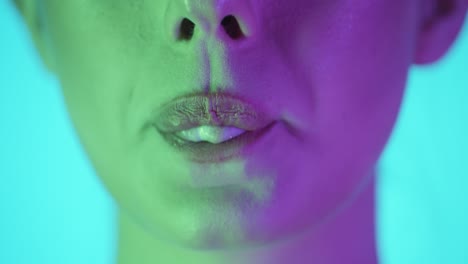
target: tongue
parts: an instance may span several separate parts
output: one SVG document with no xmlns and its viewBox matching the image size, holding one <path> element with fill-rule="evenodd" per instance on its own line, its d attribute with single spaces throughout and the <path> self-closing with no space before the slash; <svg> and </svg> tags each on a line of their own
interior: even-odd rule
<svg viewBox="0 0 468 264">
<path fill-rule="evenodd" d="M 230 127 L 208 126 L 200 126 L 190 129 L 181 131 L 175 134 L 179 137 L 185 140 L 193 142 L 200 142 L 204 141 L 215 144 L 221 143 L 225 141 L 229 140 L 245 132 L 246 131 L 235 127 Z"/>
</svg>

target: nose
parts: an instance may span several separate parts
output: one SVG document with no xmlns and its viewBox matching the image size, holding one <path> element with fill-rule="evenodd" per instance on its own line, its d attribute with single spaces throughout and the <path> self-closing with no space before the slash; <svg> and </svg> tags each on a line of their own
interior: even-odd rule
<svg viewBox="0 0 468 264">
<path fill-rule="evenodd" d="M 195 42 L 214 37 L 219 41 L 225 42 L 227 44 L 235 45 L 247 39 L 252 38 L 256 30 L 254 11 L 251 7 L 250 0 L 169 0 L 165 16 L 166 31 L 169 41 L 175 45 L 178 43 Z"/>
</svg>

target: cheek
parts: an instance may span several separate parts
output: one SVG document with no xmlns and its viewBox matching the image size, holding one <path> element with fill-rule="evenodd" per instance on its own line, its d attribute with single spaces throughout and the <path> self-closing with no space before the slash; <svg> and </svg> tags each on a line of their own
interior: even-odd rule
<svg viewBox="0 0 468 264">
<path fill-rule="evenodd" d="M 401 1 L 388 1 L 367 8 L 357 5 L 351 10 L 344 9 L 336 14 L 342 19 L 332 18 L 331 29 L 318 44 L 321 49 L 312 60 L 318 62 L 312 77 L 317 84 L 317 105 L 316 112 L 318 132 L 323 150 L 330 160 L 349 161 L 349 168 L 374 164 L 388 139 L 398 113 L 406 81 L 408 68 L 411 64 L 416 33 L 413 8 L 399 3 Z"/>
<path fill-rule="evenodd" d="M 301 145 L 281 145 L 282 150 L 289 155 L 277 155 L 270 159 L 277 161 L 268 163 L 285 169 L 278 174 L 292 177 L 278 177 L 281 197 L 273 211 L 279 208 L 283 210 L 276 219 L 299 212 L 311 212 L 302 223 L 312 222 L 311 218 L 322 216 L 340 203 L 362 183 L 366 176 L 371 173 L 390 135 L 398 113 L 406 82 L 408 68 L 411 64 L 416 32 L 413 7 L 400 1 L 383 1 L 363 7 L 364 1 L 349 1 L 349 7 L 338 7 L 323 18 L 318 14 L 311 16 L 321 23 L 309 21 L 301 34 L 283 49 L 291 53 L 286 56 L 299 71 L 304 71 L 307 78 L 307 84 L 300 86 L 302 96 L 313 91 L 313 102 L 306 102 L 305 95 L 287 106 L 298 110 L 293 113 L 305 123 L 312 124 L 307 129 L 310 141 Z M 285 217 L 281 223 L 286 226 L 301 218 Z M 266 221 L 262 221 L 263 226 L 267 226 Z M 304 48 L 306 42 L 309 46 Z"/>
</svg>

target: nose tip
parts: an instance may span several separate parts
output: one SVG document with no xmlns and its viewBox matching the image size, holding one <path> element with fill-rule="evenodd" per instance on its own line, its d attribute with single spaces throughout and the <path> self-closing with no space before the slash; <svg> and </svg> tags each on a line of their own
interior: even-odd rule
<svg viewBox="0 0 468 264">
<path fill-rule="evenodd" d="M 186 3 L 194 1 L 183 1 L 184 5 L 178 0 L 170 0 L 172 7 L 168 9 L 166 23 L 169 24 L 165 27 L 169 30 L 170 40 L 173 42 L 187 42 L 194 41 L 201 38 L 206 38 L 214 36 L 222 41 L 229 42 L 237 42 L 251 36 L 252 30 L 254 26 L 253 20 L 248 6 L 242 4 L 243 0 L 232 1 L 226 0 L 221 1 L 213 0 L 198 0 L 198 4 L 193 6 Z"/>
</svg>

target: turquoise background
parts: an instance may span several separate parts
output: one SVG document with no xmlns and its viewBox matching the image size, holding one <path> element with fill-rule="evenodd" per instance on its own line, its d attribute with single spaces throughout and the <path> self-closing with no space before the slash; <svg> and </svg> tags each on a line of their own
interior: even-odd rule
<svg viewBox="0 0 468 264">
<path fill-rule="evenodd" d="M 7 1 L 0 1 L 0 26 L 2 34 L 0 40 L 0 263 L 42 263 L 46 264 L 83 263 L 113 263 L 116 247 L 115 206 L 94 173 L 80 146 L 67 115 L 56 80 L 44 70 L 16 13 Z M 395 264 L 413 264 L 468 263 L 468 36 L 468 24 L 462 35 L 449 54 L 441 62 L 428 67 L 412 69 L 402 111 L 394 133 L 380 163 L 381 173 L 378 188 L 378 215 L 380 252 L 382 263 Z"/>
</svg>

